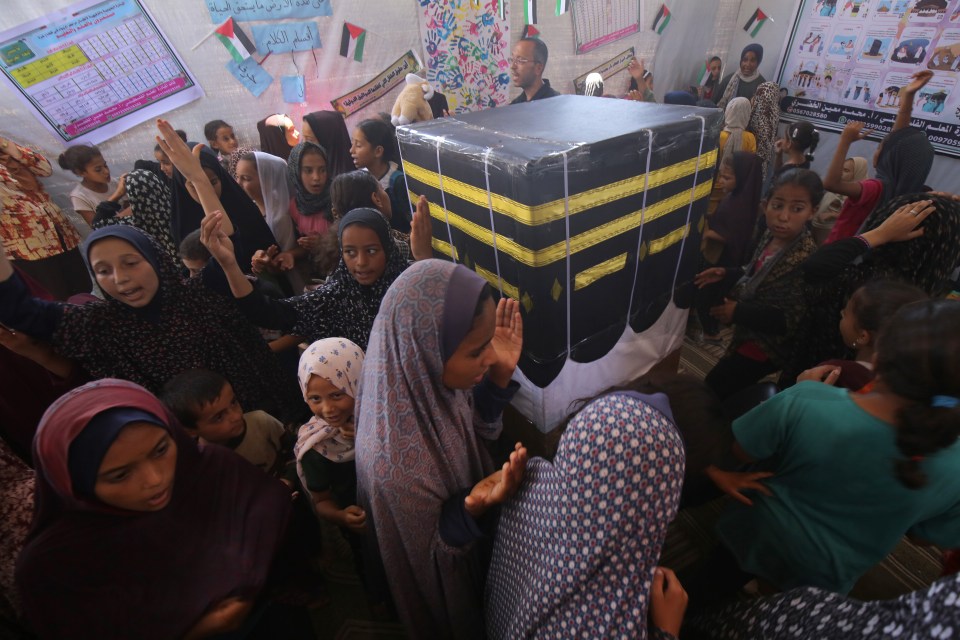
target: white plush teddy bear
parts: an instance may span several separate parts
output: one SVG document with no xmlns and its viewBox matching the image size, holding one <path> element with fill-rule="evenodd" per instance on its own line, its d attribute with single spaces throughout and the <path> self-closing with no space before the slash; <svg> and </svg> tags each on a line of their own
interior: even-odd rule
<svg viewBox="0 0 960 640">
<path fill-rule="evenodd" d="M 396 100 L 391 113 L 391 120 L 394 125 L 405 125 L 415 122 L 433 119 L 431 107 L 427 101 L 433 97 L 434 93 L 433 88 L 423 79 L 412 73 L 405 77 L 406 86 L 402 89 Z"/>
</svg>

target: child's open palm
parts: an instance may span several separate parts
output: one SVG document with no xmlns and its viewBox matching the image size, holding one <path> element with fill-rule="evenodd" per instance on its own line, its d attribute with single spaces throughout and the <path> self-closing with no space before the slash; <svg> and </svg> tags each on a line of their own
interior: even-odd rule
<svg viewBox="0 0 960 640">
<path fill-rule="evenodd" d="M 518 363 L 522 351 L 523 339 L 523 327 L 518 301 L 508 298 L 501 298 L 498 304 L 496 312 L 496 328 L 491 343 L 497 355 L 497 361 L 491 366 L 489 375 L 492 380 L 501 387 L 506 387 Z"/>
<path fill-rule="evenodd" d="M 528 457 L 527 449 L 518 441 L 514 450 L 501 469 L 488 476 L 475 485 L 471 492 L 465 499 L 464 506 L 468 513 L 475 518 L 482 516 L 489 508 L 507 501 L 516 493 L 522 482 Z"/>
</svg>

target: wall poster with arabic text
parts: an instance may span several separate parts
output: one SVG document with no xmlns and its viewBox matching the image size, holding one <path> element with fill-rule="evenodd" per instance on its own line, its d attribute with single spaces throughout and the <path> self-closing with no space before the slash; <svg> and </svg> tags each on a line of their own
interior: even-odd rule
<svg viewBox="0 0 960 640">
<path fill-rule="evenodd" d="M 64 143 L 99 143 L 129 128 L 203 96 L 202 90 L 139 0 L 84 0 L 41 18 L 0 33 L 0 75 L 45 126 Z"/>
<path fill-rule="evenodd" d="M 900 103 L 900 90 L 918 70 L 931 70 L 934 76 L 914 99 L 912 125 L 924 130 L 939 154 L 960 157 L 960 20 L 960 0 L 803 0 L 779 72 L 779 84 L 788 94 L 781 117 L 788 121 L 805 119 L 824 129 L 840 131 L 848 121 L 864 121 L 868 129 L 882 136 L 891 131 Z"/>
</svg>

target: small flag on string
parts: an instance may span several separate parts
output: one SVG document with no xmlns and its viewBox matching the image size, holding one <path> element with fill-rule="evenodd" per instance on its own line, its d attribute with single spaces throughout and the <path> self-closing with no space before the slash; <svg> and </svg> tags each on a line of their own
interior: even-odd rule
<svg viewBox="0 0 960 640">
<path fill-rule="evenodd" d="M 537 23 L 537 13 L 536 0 L 524 0 L 524 23 L 527 25 L 532 25 Z"/>
<path fill-rule="evenodd" d="M 347 58 L 351 58 L 358 62 L 362 61 L 364 47 L 366 34 L 366 30 L 350 23 L 344 22 L 340 48 L 340 55 Z"/>
<path fill-rule="evenodd" d="M 556 0 L 556 16 L 562 15 L 568 12 L 569 8 L 570 0 Z"/>
<path fill-rule="evenodd" d="M 671 15 L 665 4 L 662 4 L 657 14 L 653 24 L 653 30 L 658 34 L 662 34 L 670 20 Z"/>
<path fill-rule="evenodd" d="M 497 7 L 498 16 L 502 20 L 506 19 L 506 0 L 495 0 Z"/>
<path fill-rule="evenodd" d="M 539 30 L 533 25 L 525 25 L 522 34 L 522 38 L 539 38 L 540 34 Z"/>
<path fill-rule="evenodd" d="M 256 48 L 246 35 L 235 23 L 233 18 L 229 17 L 219 26 L 215 30 L 214 34 L 227 49 L 231 56 L 238 64 L 250 57 L 252 52 L 257 50 Z"/>
<path fill-rule="evenodd" d="M 751 37 L 755 37 L 759 31 L 769 18 L 759 7 L 753 14 L 746 24 L 744 25 L 743 30 L 749 32 Z"/>
</svg>

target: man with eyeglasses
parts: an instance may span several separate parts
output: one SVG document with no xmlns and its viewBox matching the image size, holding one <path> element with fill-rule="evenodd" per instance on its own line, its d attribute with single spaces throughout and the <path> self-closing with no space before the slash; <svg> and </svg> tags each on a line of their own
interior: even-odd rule
<svg viewBox="0 0 960 640">
<path fill-rule="evenodd" d="M 548 48 L 541 39 L 528 37 L 518 41 L 512 51 L 512 56 L 509 60 L 510 64 L 510 73 L 513 85 L 522 88 L 522 93 L 510 103 L 516 104 L 553 97 L 560 95 L 557 91 L 550 87 L 549 81 L 541 78 L 548 59 Z"/>
</svg>

